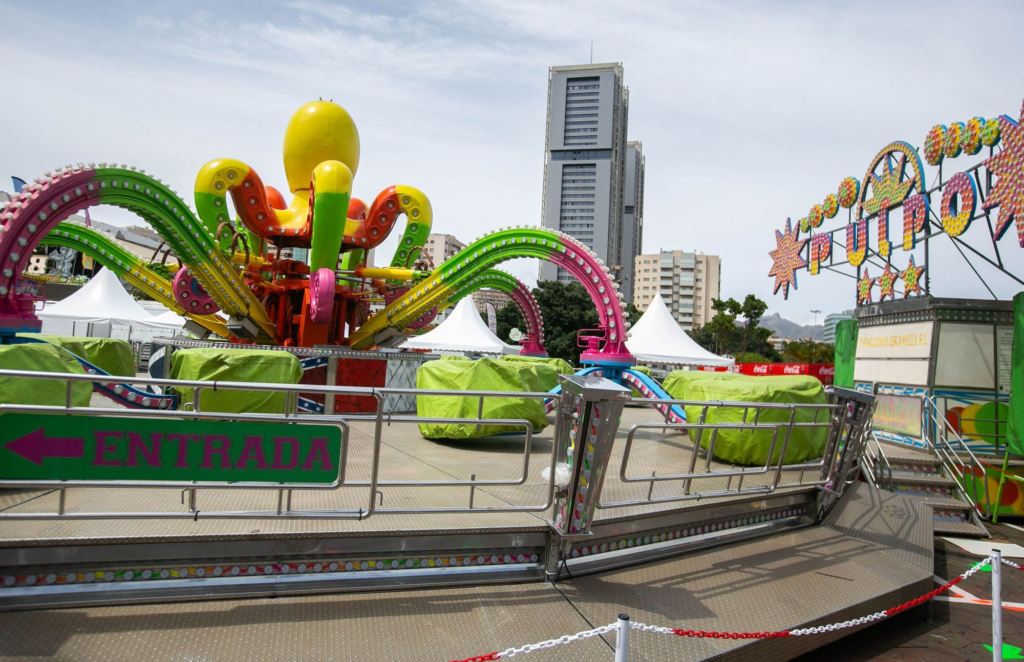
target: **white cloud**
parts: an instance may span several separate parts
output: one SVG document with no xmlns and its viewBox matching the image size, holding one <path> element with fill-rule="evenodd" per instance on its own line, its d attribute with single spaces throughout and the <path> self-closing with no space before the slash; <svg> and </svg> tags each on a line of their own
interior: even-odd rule
<svg viewBox="0 0 1024 662">
<path fill-rule="evenodd" d="M 853 282 L 838 276 L 802 276 L 788 303 L 771 294 L 768 252 L 787 217 L 798 219 L 850 174 L 862 179 L 870 159 L 887 142 L 901 138 L 919 146 L 931 125 L 1018 111 L 1024 92 L 1024 79 L 1014 67 L 1024 53 L 1016 33 L 1024 11 L 1014 2 L 881 3 L 641 2 L 462 1 L 413 3 L 241 2 L 147 5 L 126 2 L 62 6 L 0 5 L 4 25 L 16 25 L 0 44 L 0 61 L 12 64 L 3 118 L 8 129 L 0 173 L 31 177 L 67 162 L 111 160 L 139 164 L 187 193 L 201 164 L 227 155 L 249 162 L 268 183 L 283 187 L 279 140 L 292 110 L 316 97 L 331 98 L 348 108 L 358 123 L 363 147 L 356 194 L 369 200 L 388 184 L 414 185 L 429 194 L 435 213 L 434 230 L 470 239 L 491 228 L 540 221 L 547 67 L 587 60 L 593 38 L 595 61 L 622 61 L 631 94 L 629 138 L 642 140 L 648 160 L 645 213 L 645 249 L 695 249 L 723 256 L 723 295 L 740 298 L 752 291 L 768 301 L 772 310 L 798 321 L 811 321 L 811 308 L 832 312 L 854 306 Z M 953 248 L 937 244 L 932 256 L 933 288 L 940 295 L 985 297 L 984 290 Z M 1005 259 L 1024 272 L 1024 252 L 1007 237 L 1000 243 Z M 531 281 L 536 269 L 524 260 L 507 268 Z M 937 30 L 952 19 L 977 30 Z M 120 211 L 97 211 L 95 217 L 128 220 Z M 992 278 L 1004 298 L 1019 289 Z"/>
</svg>

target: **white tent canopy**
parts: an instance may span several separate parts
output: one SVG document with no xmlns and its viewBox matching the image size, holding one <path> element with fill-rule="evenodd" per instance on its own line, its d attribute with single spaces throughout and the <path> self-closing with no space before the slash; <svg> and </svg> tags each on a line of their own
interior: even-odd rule
<svg viewBox="0 0 1024 662">
<path fill-rule="evenodd" d="M 420 349 L 436 351 L 494 354 L 518 354 L 520 348 L 505 344 L 491 332 L 481 318 L 473 302 L 472 297 L 465 297 L 457 305 L 453 312 L 435 329 L 422 335 L 409 338 L 400 347 L 404 349 Z"/>
<path fill-rule="evenodd" d="M 91 323 L 115 323 L 152 322 L 153 316 L 140 306 L 123 287 L 115 274 L 105 268 L 94 275 L 89 282 L 73 295 L 65 299 L 46 306 L 36 314 L 42 319 L 55 318 Z"/>
<path fill-rule="evenodd" d="M 697 344 L 677 323 L 666 306 L 659 292 L 657 293 L 648 308 L 630 331 L 626 346 L 637 359 L 645 362 L 684 365 L 707 366 L 731 366 L 735 363 L 734 359 L 717 356 Z"/>
<path fill-rule="evenodd" d="M 182 328 L 187 320 L 183 317 L 178 315 L 172 310 L 168 310 L 155 316 L 145 322 L 148 325 L 157 325 L 178 328 Z"/>
</svg>

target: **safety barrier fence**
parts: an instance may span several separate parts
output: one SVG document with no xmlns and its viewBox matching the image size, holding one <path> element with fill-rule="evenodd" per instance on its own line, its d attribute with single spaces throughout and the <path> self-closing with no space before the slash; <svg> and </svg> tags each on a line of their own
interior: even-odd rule
<svg viewBox="0 0 1024 662">
<path fill-rule="evenodd" d="M 555 492 L 556 459 L 566 460 L 574 432 L 568 428 L 581 423 L 580 413 L 566 409 L 556 417 L 547 484 L 537 504 L 476 505 L 473 501 L 475 489 L 526 485 L 529 480 L 534 431 L 526 419 L 487 419 L 483 417 L 485 399 L 511 397 L 509 392 L 406 389 L 161 379 L 146 377 L 116 377 L 118 384 L 189 394 L 179 410 L 73 406 L 74 384 L 95 381 L 97 375 L 0 370 L 0 379 L 56 380 L 68 384 L 64 405 L 0 405 L 0 412 L 182 421 L 284 422 L 299 425 L 329 425 L 341 431 L 341 453 L 334 481 L 322 483 L 143 480 L 45 480 L 1 479 L 1 487 L 55 489 L 61 494 L 55 512 L 21 512 L 10 510 L 0 513 L 0 520 L 33 519 L 197 519 L 224 518 L 366 519 L 377 513 L 397 514 L 518 512 L 535 513 L 548 511 L 559 494 Z M 655 403 L 640 400 L 641 407 L 663 404 L 693 407 L 700 412 L 692 423 L 637 423 L 627 433 L 618 481 L 650 485 L 645 499 L 600 503 L 600 484 L 587 497 L 597 508 L 608 509 L 718 497 L 769 494 L 781 487 L 814 486 L 827 491 L 835 478 L 828 463 L 835 455 L 844 417 L 843 404 L 806 405 L 671 400 Z M 460 480 L 385 480 L 380 477 L 381 444 L 385 426 L 426 423 L 500 426 L 522 430 L 522 467 L 515 477 Z M 66 512 L 67 490 L 82 487 L 179 488 L 188 497 L 188 510 L 168 511 Z M 692 443 L 684 472 L 647 476 L 629 476 L 628 468 L 636 434 L 646 429 L 662 434 L 678 431 L 689 433 Z M 388 397 L 445 396 L 476 400 L 477 418 L 448 418 L 401 415 L 383 410 Z M 713 460 L 720 433 L 770 436 L 767 462 L 760 467 L 727 469 Z M 465 487 L 468 499 L 467 506 L 383 508 L 381 488 L 423 488 L 427 487 Z M 203 410 L 202 403 L 205 392 L 239 391 L 284 395 L 282 413 L 223 413 Z M 277 507 L 271 510 L 209 510 L 199 507 L 199 489 L 277 490 Z M 299 411 L 299 393 L 364 396 L 376 400 L 375 412 L 364 414 L 313 414 Z M 293 508 L 293 491 L 337 490 L 341 488 L 365 489 L 364 507 L 314 510 Z M 828 433 L 828 442 L 821 460 L 792 465 L 783 465 L 793 434 L 818 430 Z M 355 480 L 350 474 L 351 425 L 359 420 L 373 425 L 368 480 Z M 619 419 L 608 406 L 600 405 L 588 421 L 607 428 L 607 438 L 615 438 Z M 578 393 L 515 393 L 514 398 L 559 401 L 584 397 Z M 590 393 L 588 403 L 604 397 L 608 403 L 628 400 L 628 390 L 623 392 Z M 655 483 L 680 483 L 678 493 L 653 497 Z M 736 414 L 737 423 L 708 423 L 708 417 L 728 410 Z M 796 480 L 782 481 L 783 475 L 796 476 Z M 722 479 L 713 485 L 708 479 Z"/>
<path fill-rule="evenodd" d="M 802 492 L 763 517 L 700 523 L 704 530 L 737 523 L 755 525 L 784 516 L 794 520 L 788 525 L 807 525 L 823 517 L 856 477 L 872 397 L 837 388 L 826 405 L 673 401 L 697 412 L 688 423 L 639 423 L 622 435 L 619 419 L 631 390 L 603 378 L 561 376 L 562 393 L 377 388 L 118 377 L 116 381 L 143 394 L 172 389 L 182 395 L 178 409 L 135 409 L 75 405 L 75 385 L 114 378 L 96 375 L 0 370 L 0 380 L 49 380 L 68 384 L 64 404 L 1 404 L 3 449 L 76 442 L 76 461 L 41 464 L 24 455 L 17 473 L 0 473 L 0 486 L 54 491 L 58 498 L 0 511 L 0 520 L 205 520 L 210 519 L 365 520 L 376 515 L 462 514 L 478 516 L 479 530 L 489 530 L 498 519 L 480 517 L 489 513 L 534 513 L 550 527 L 529 552 L 511 556 L 530 559 L 520 570 L 558 580 L 561 562 L 572 557 L 584 540 L 593 540 L 596 511 L 635 506 L 660 509 L 665 504 L 714 498 L 717 504 L 773 497 L 779 488 L 801 488 Z M 501 427 L 513 430 L 512 447 L 500 455 L 467 453 L 451 471 L 444 470 L 445 446 L 397 437 L 384 442 L 386 426 L 424 424 Z M 536 432 L 526 418 L 484 418 L 486 399 L 556 401 L 553 431 L 539 446 L 546 456 L 543 471 L 533 459 Z M 633 476 L 628 471 L 637 433 L 686 431 L 691 444 L 660 444 L 657 453 L 677 468 L 663 475 Z M 387 397 L 426 397 L 458 398 L 477 418 L 434 417 L 398 414 L 384 410 Z M 281 445 L 289 440 L 310 450 L 317 441 L 331 461 L 314 464 L 312 449 L 297 473 L 273 473 L 247 454 L 251 443 L 268 448 L 260 452 L 280 466 Z M 373 413 L 317 414 L 299 411 L 299 393 L 369 397 L 376 405 Z M 713 459 L 727 435 L 755 435 L 768 452 L 764 465 L 738 468 Z M 221 413 L 203 396 L 225 390 L 277 397 L 282 403 L 279 412 Z M 94 488 L 164 488 L 150 498 L 68 499 L 75 489 Z M 795 435 L 824 435 L 823 453 L 816 460 L 784 465 Z M 269 499 L 211 497 L 205 490 L 260 490 L 276 496 L 276 505 Z M 383 469 L 412 456 L 431 470 L 394 476 Z M 667 521 L 664 531 L 643 532 L 638 538 L 664 542 L 680 524 Z M 458 559 L 504 557 L 508 551 L 499 553 L 487 547 Z M 626 544 L 621 537 L 591 545 L 591 553 Z M 680 486 L 666 494 L 652 494 L 657 483 Z M 613 448 L 622 450 L 620 471 L 614 471 Z M 586 564 L 592 571 L 607 560 L 593 557 Z M 6 419 L 7 414 L 33 415 L 29 420 Z M 644 547 L 634 557 L 663 553 Z M 171 487 L 173 502 L 159 504 Z M 392 561 L 408 568 L 407 559 L 395 557 Z M 646 484 L 646 498 L 636 498 Z M 615 490 L 602 491 L 606 480 Z M 181 438 L 195 436 L 194 446 Z M 430 559 L 450 556 L 429 553 Z M 600 535 L 619 535 L 606 529 Z"/>
<path fill-rule="evenodd" d="M 634 404 L 649 408 L 678 406 L 699 414 L 694 421 L 682 423 L 637 423 L 632 425 L 627 434 L 618 479 L 623 483 L 644 483 L 649 485 L 647 498 L 615 502 L 598 502 L 597 509 L 612 509 L 659 503 L 679 502 L 711 497 L 770 493 L 782 488 L 805 486 L 825 486 L 828 481 L 828 462 L 838 441 L 838 435 L 829 434 L 836 427 L 832 416 L 845 408 L 837 403 L 823 405 L 745 402 L 668 400 L 633 400 Z M 687 472 L 631 476 L 627 471 L 637 433 L 644 430 L 654 430 L 661 434 L 685 432 L 692 442 L 686 460 Z M 734 436 L 748 435 L 754 444 L 758 435 L 770 438 L 764 464 L 756 467 L 722 468 L 721 463 L 714 460 L 716 446 L 723 431 Z M 818 429 L 827 440 L 820 458 L 810 462 L 784 464 L 795 433 L 805 431 L 812 434 Z M 675 494 L 653 497 L 654 485 L 668 482 L 680 483 L 680 489 Z M 695 483 L 723 478 L 726 482 L 724 488 L 705 490 L 694 489 Z M 709 415 L 722 419 L 739 418 L 739 423 L 708 423 Z M 790 476 L 796 475 L 795 480 L 782 481 L 784 472 Z M 759 484 L 744 486 L 745 480 L 756 479 Z M 698 464 L 702 453 L 703 461 Z"/>
<path fill-rule="evenodd" d="M 871 429 L 868 434 L 868 452 L 863 453 L 862 462 L 866 470 L 863 475 L 874 487 L 891 491 L 894 489 L 892 466 L 880 441 Z"/>
<path fill-rule="evenodd" d="M 456 662 L 486 662 L 513 657 L 572 643 L 616 632 L 615 662 L 627 662 L 631 630 L 683 637 L 734 640 L 757 640 L 807 636 L 830 633 L 871 624 L 893 616 L 923 604 L 944 593 L 986 567 L 990 567 L 992 576 L 992 652 L 994 661 L 1002 662 L 1002 624 L 1001 569 L 1004 565 L 1019 571 L 1023 567 L 1002 557 L 999 550 L 994 550 L 988 557 L 978 562 L 959 576 L 924 595 L 886 610 L 837 623 L 778 631 L 708 631 L 650 625 L 631 621 L 627 615 L 621 613 L 617 622 L 581 632 L 541 642 L 451 661 Z"/>
<path fill-rule="evenodd" d="M 929 396 L 924 404 L 926 422 L 935 426 L 935 436 L 927 439 L 933 451 L 941 461 L 949 476 L 958 483 L 960 496 L 972 506 L 972 511 L 976 516 L 981 514 L 981 504 L 985 506 L 984 513 L 992 513 L 992 500 L 988 488 L 988 481 L 977 477 L 985 477 L 985 471 L 980 461 L 970 449 L 965 441 L 942 413 L 935 398 Z M 983 485 L 979 495 L 978 482 Z M 968 475 L 972 477 L 971 481 L 967 480 Z"/>
<path fill-rule="evenodd" d="M 19 488 L 58 489 L 60 496 L 56 512 L 1 512 L 0 520 L 79 519 L 235 519 L 239 518 L 336 519 L 366 519 L 375 514 L 522 512 L 544 512 L 551 508 L 554 476 L 554 448 L 551 453 L 550 474 L 543 504 L 474 507 L 472 493 L 475 488 L 524 485 L 528 480 L 534 431 L 531 423 L 524 419 L 449 418 L 394 415 L 384 411 L 383 404 L 388 396 L 447 396 L 479 399 L 481 413 L 484 398 L 510 398 L 509 392 L 371 388 L 240 382 L 173 380 L 142 377 L 110 377 L 121 384 L 193 391 L 183 410 L 142 410 L 102 407 L 78 407 L 73 404 L 74 384 L 82 382 L 95 382 L 96 375 L 0 370 L 0 379 L 53 380 L 67 382 L 65 405 L 24 405 L 0 404 L 0 413 L 56 414 L 133 419 L 225 421 L 305 424 L 337 427 L 341 434 L 341 453 L 334 481 L 321 484 L 311 483 L 145 480 L 40 480 L 0 479 L 0 487 Z M 513 478 L 478 480 L 428 480 L 404 481 L 380 479 L 382 432 L 385 425 L 421 423 L 495 425 L 523 429 L 522 471 Z M 179 488 L 188 492 L 188 511 L 121 512 L 65 512 L 67 490 L 77 487 L 144 488 Z M 382 508 L 377 502 L 383 487 L 414 487 L 466 487 L 470 498 L 467 507 Z M 227 413 L 202 411 L 201 404 L 203 392 L 227 390 L 285 394 L 282 413 Z M 216 511 L 199 509 L 197 493 L 199 489 L 275 490 L 279 494 L 275 510 Z M 376 412 L 363 415 L 353 414 L 339 415 L 305 414 L 298 411 L 299 392 L 366 396 L 376 399 Z M 292 509 L 293 490 L 336 490 L 344 487 L 366 490 L 366 508 L 305 510 Z M 369 480 L 354 480 L 349 476 L 351 421 L 368 421 L 373 423 Z M 515 398 L 544 400 L 552 397 L 550 393 L 515 392 Z"/>
<path fill-rule="evenodd" d="M 1008 416 L 1000 411 L 1007 405 L 1006 397 L 993 396 L 989 400 L 980 394 L 973 394 L 970 403 L 980 406 L 980 411 L 984 411 L 994 405 L 994 418 L 984 417 L 976 415 L 967 415 L 970 408 L 962 408 L 958 411 L 953 409 L 956 404 L 960 404 L 959 400 L 943 395 L 928 395 L 926 405 L 932 408 L 937 415 L 946 421 L 946 425 L 936 427 L 946 427 L 959 438 L 959 443 L 974 442 L 973 450 L 979 450 L 983 454 L 1000 454 L 1006 450 L 1009 428 Z M 978 444 L 978 436 L 983 437 L 985 444 Z M 955 417 L 947 418 L 947 414 L 956 411 Z M 963 434 L 969 430 L 976 438 Z M 969 437 L 962 440 L 962 435 Z"/>
<path fill-rule="evenodd" d="M 943 474 L 955 482 L 954 494 L 972 508 L 968 512 L 969 520 L 980 528 L 985 529 L 984 520 L 993 516 L 993 496 L 990 492 L 987 480 L 983 478 L 986 466 L 992 466 L 978 458 L 948 419 L 934 396 L 914 396 L 913 400 L 920 401 L 920 427 L 925 450 L 941 463 Z M 891 491 L 895 490 L 893 467 L 883 445 L 874 430 L 869 430 L 867 452 L 863 453 L 864 477 L 875 487 Z M 986 419 L 965 419 L 961 420 L 997 423 Z M 900 460 L 895 464 L 906 464 L 906 460 Z M 998 450 L 998 443 L 993 449 Z"/>
</svg>

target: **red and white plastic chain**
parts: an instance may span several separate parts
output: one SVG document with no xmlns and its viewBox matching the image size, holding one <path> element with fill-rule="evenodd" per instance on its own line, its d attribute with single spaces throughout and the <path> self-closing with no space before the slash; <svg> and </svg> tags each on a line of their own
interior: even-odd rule
<svg viewBox="0 0 1024 662">
<path fill-rule="evenodd" d="M 868 624 L 897 614 L 924 603 L 938 595 L 943 593 L 973 575 L 992 560 L 991 556 L 976 564 L 955 579 L 932 591 L 913 600 L 890 609 L 847 621 L 820 626 L 773 632 L 710 632 L 694 630 L 673 629 L 636 623 L 632 623 L 630 628 L 688 637 L 727 639 L 760 639 L 820 634 Z M 1002 563 L 1020 570 L 1020 566 L 1004 559 Z"/>
<path fill-rule="evenodd" d="M 941 594 L 970 577 L 992 561 L 990 556 L 976 564 L 956 578 L 930 592 L 904 604 L 866 616 L 838 623 L 784 631 L 754 632 L 721 632 L 678 629 L 657 626 L 636 622 L 629 622 L 630 629 L 695 638 L 738 639 L 764 639 L 819 634 L 868 624 L 897 614 L 920 605 Z M 617 630 L 617 622 L 609 625 L 552 640 L 459 660 L 451 662 L 488 662 L 565 644 Z M 1021 566 L 1004 558 L 1001 563 L 1021 571 Z"/>
<path fill-rule="evenodd" d="M 618 628 L 617 622 L 608 625 L 570 635 L 566 635 L 559 638 L 515 648 L 510 648 L 500 652 L 495 652 L 485 655 L 467 658 L 463 660 L 455 660 L 451 662 L 487 662 L 515 656 L 574 642 L 614 631 Z"/>
<path fill-rule="evenodd" d="M 1022 570 L 1022 566 L 1019 565 L 1013 562 L 1006 559 L 1007 558 L 1002 558 L 1002 563 L 1006 565 L 1014 568 L 1018 570 Z"/>
</svg>

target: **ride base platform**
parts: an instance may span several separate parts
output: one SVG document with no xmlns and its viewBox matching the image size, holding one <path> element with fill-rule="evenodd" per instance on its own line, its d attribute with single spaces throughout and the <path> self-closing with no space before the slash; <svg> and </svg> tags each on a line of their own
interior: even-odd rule
<svg viewBox="0 0 1024 662">
<path fill-rule="evenodd" d="M 253 659 L 452 660 L 554 638 L 614 622 L 619 612 L 650 625 L 717 631 L 770 631 L 842 621 L 901 604 L 927 592 L 932 586 L 932 512 L 917 502 L 854 482 L 819 524 L 817 518 L 822 490 L 802 485 L 748 498 L 714 498 L 597 511 L 591 537 L 578 541 L 558 568 L 558 581 L 545 581 L 544 559 L 550 535 L 546 513 L 387 513 L 386 508 L 414 511 L 427 507 L 485 507 L 544 503 L 546 483 L 539 475 L 552 445 L 551 428 L 533 438 L 533 459 L 524 486 L 479 488 L 418 486 L 381 488 L 382 509 L 366 520 L 202 519 L 202 509 L 274 510 L 280 495 L 272 491 L 203 489 L 197 493 L 195 519 L 32 520 L 0 521 L 0 608 L 8 611 L 0 621 L 3 660 L 50 656 L 60 659 Z M 522 470 L 523 437 L 501 437 L 464 443 L 426 441 L 410 423 L 384 429 L 380 480 L 461 480 L 506 477 Z M 851 632 L 758 641 L 695 639 L 633 631 L 630 659 L 789 659 Z M 186 510 L 180 489 L 75 489 L 66 492 L 67 513 Z M 638 431 L 629 459 L 629 475 L 683 472 L 692 444 L 686 435 Z M 617 481 L 626 432 L 634 422 L 658 420 L 650 409 L 625 409 L 603 489 L 604 503 L 633 500 L 678 490 L 672 483 L 640 484 Z M 537 660 L 610 659 L 613 634 L 530 654 Z M 330 492 L 294 491 L 292 508 L 357 508 L 366 490 L 344 488 Z M 54 512 L 59 493 L 27 490 L 0 494 L 5 512 Z M 349 471 L 369 473 L 368 423 L 354 422 Z M 705 492 L 726 488 L 726 478 L 713 477 L 694 489 Z"/>
<path fill-rule="evenodd" d="M 628 613 L 633 621 L 669 627 L 723 631 L 779 630 L 843 621 L 906 602 L 930 590 L 932 583 L 931 515 L 923 505 L 858 483 L 850 489 L 823 524 L 623 569 L 557 581 L 396 592 L 374 592 L 31 611 L 8 613 L 0 621 L 0 641 L 5 641 L 3 659 L 147 659 L 153 661 L 195 659 L 241 660 L 258 659 L 452 660 L 559 637 L 614 622 L 619 613 Z M 786 660 L 847 635 L 850 631 L 753 642 L 718 639 L 696 639 L 634 631 L 630 638 L 631 660 Z M 615 636 L 605 635 L 530 654 L 536 660 L 611 660 Z"/>
</svg>

